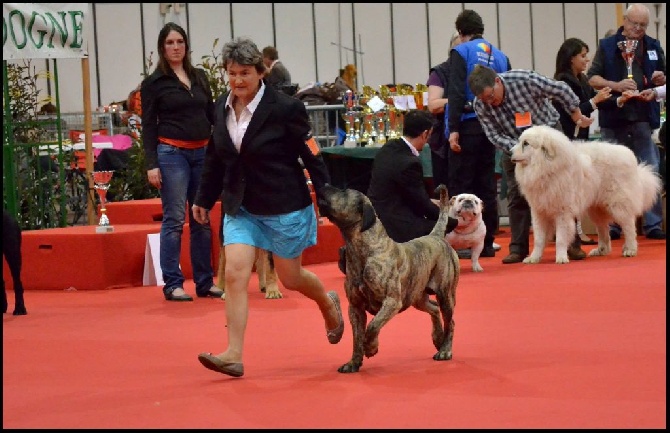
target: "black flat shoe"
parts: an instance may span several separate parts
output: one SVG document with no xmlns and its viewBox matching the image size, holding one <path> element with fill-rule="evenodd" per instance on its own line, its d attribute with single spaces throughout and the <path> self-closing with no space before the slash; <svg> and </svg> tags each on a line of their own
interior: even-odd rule
<svg viewBox="0 0 670 433">
<path fill-rule="evenodd" d="M 193 298 L 189 295 L 184 292 L 183 288 L 175 288 L 169 292 L 164 294 L 166 300 L 171 301 L 193 301 Z"/>
<path fill-rule="evenodd" d="M 221 298 L 221 297 L 224 293 L 224 291 L 218 287 L 214 285 L 207 292 L 200 294 L 202 293 L 197 293 L 197 296 L 201 298 L 205 298 L 209 297 L 214 298 Z"/>
</svg>

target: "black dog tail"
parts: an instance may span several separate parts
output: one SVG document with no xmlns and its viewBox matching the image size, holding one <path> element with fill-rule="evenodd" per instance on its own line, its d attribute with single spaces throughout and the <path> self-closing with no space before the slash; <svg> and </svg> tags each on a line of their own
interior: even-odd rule
<svg viewBox="0 0 670 433">
<path fill-rule="evenodd" d="M 440 213 L 437 221 L 430 235 L 435 235 L 443 237 L 448 233 L 454 230 L 458 224 L 458 219 L 455 219 L 448 216 L 449 209 L 448 204 L 449 199 L 447 187 L 443 184 L 439 184 L 435 192 L 439 192 L 440 202 Z"/>
</svg>

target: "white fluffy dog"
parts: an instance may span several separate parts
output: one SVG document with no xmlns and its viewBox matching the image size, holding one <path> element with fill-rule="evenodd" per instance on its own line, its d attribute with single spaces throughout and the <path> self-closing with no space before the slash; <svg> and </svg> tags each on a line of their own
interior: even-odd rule
<svg viewBox="0 0 670 433">
<path fill-rule="evenodd" d="M 609 233 L 609 223 L 613 221 L 621 225 L 624 237 L 623 257 L 634 257 L 637 253 L 635 219 L 654 204 L 662 187 L 660 177 L 646 164 L 638 163 L 632 151 L 623 145 L 602 141 L 572 141 L 562 133 L 548 126 L 533 126 L 522 133 L 517 144 L 513 147 L 511 159 L 515 164 L 515 176 L 521 192 L 530 204 L 534 237 L 534 244 L 532 254 L 524 259 L 524 263 L 539 263 L 548 238 L 556 233 L 556 263 L 568 263 L 567 249 L 575 234 L 575 219 L 586 213 L 597 227 L 598 247 L 589 252 L 589 256 L 608 255 L 611 251 L 611 241 Z"/>
<path fill-rule="evenodd" d="M 479 262 L 479 257 L 484 247 L 484 243 L 486 232 L 486 227 L 482 218 L 483 205 L 481 199 L 474 194 L 462 193 L 451 198 L 450 203 L 449 216 L 458 220 L 458 225 L 454 230 L 446 234 L 445 238 L 450 245 L 456 250 L 470 248 L 471 254 L 472 268 L 474 272 L 482 272 L 483 269 Z"/>
</svg>

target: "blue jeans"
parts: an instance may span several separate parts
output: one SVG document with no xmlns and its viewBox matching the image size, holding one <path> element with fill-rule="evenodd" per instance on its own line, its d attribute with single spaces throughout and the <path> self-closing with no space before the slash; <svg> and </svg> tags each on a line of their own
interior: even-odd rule
<svg viewBox="0 0 670 433">
<path fill-rule="evenodd" d="M 614 141 L 631 149 L 639 162 L 644 162 L 650 165 L 655 172 L 659 173 L 660 153 L 658 148 L 651 138 L 651 128 L 649 122 L 630 122 L 616 128 L 605 128 L 601 127 L 601 135 L 604 140 Z M 645 235 L 655 229 L 661 229 L 662 219 L 662 202 L 660 194 L 651 209 L 643 213 L 643 229 Z M 616 224 L 610 224 L 610 230 L 617 233 L 621 234 L 621 227 Z"/>
<path fill-rule="evenodd" d="M 162 178 L 161 197 L 163 216 L 160 234 L 160 262 L 164 283 L 163 292 L 168 293 L 177 287 L 183 287 L 185 278 L 179 266 L 181 251 L 181 240 L 188 203 L 190 238 L 190 254 L 196 293 L 203 295 L 213 286 L 213 272 L 211 260 L 211 229 L 209 224 L 201 225 L 194 220 L 191 209 L 199 184 L 204 161 L 206 148 L 192 149 L 184 149 L 160 143 L 157 149 L 159 166 Z"/>
</svg>

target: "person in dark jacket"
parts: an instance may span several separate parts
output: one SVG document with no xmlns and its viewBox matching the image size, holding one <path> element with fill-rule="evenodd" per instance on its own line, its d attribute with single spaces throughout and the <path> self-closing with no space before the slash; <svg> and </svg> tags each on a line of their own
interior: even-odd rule
<svg viewBox="0 0 670 433">
<path fill-rule="evenodd" d="M 230 91 L 216 100 L 214 128 L 207 150 L 202 178 L 193 209 L 195 219 L 202 224 L 209 222 L 209 211 L 220 196 L 224 213 L 223 237 L 226 259 L 226 315 L 228 348 L 219 354 L 204 352 L 197 357 L 207 369 L 237 377 L 244 375 L 243 362 L 244 335 L 248 316 L 248 286 L 258 247 L 272 252 L 277 276 L 286 289 L 298 291 L 316 303 L 324 319 L 327 338 L 332 345 L 338 343 L 343 336 L 344 324 L 337 291 L 327 292 L 317 276 L 302 266 L 302 252 L 317 242 L 317 219 L 304 169 L 308 171 L 316 196 L 320 198 L 324 187 L 331 179 L 312 135 L 307 111 L 301 101 L 277 91 L 262 81 L 265 68 L 261 53 L 252 39 L 238 38 L 224 45 L 222 52 L 222 61 L 229 79 Z"/>
<path fill-rule="evenodd" d="M 449 189 L 448 174 L 448 151 L 449 147 L 447 137 L 445 134 L 445 109 L 448 102 L 447 95 L 449 71 L 449 66 L 450 62 L 449 59 L 431 68 L 427 82 L 428 90 L 428 101 L 427 105 L 428 109 L 435 117 L 436 122 L 428 142 L 431 150 L 431 161 L 434 185 L 444 184 Z M 459 32 L 455 32 L 452 36 L 450 42 L 450 49 L 452 49 L 461 42 Z"/>
<path fill-rule="evenodd" d="M 266 82 L 275 89 L 286 93 L 287 89 L 292 85 L 290 73 L 283 63 L 279 60 L 277 48 L 271 46 L 267 46 L 262 51 L 264 64 L 266 68 L 265 72 L 266 76 Z"/>
<path fill-rule="evenodd" d="M 484 209 L 482 215 L 486 230 L 484 245 L 480 257 L 495 257 L 495 250 L 493 244 L 499 221 L 495 167 L 496 161 L 495 157 L 496 149 L 485 133 L 472 107 L 475 97 L 467 83 L 467 77 L 476 65 L 485 65 L 500 73 L 511 69 L 509 58 L 501 51 L 483 38 L 484 26 L 482 18 L 476 11 L 467 9 L 457 16 L 455 25 L 462 42 L 451 50 L 447 97 L 449 101 L 448 115 L 449 143 L 449 194 L 454 196 L 464 193 L 476 194 L 482 201 Z"/>
<path fill-rule="evenodd" d="M 650 10 L 643 4 L 637 3 L 629 6 L 625 12 L 623 24 L 614 35 L 601 39 L 593 61 L 587 73 L 591 85 L 597 89 L 610 86 L 613 93 L 620 94 L 628 90 L 641 92 L 666 83 L 665 67 L 666 69 L 665 55 L 660 41 L 646 34 L 646 30 L 650 22 Z M 640 162 L 649 164 L 655 172 L 659 172 L 660 154 L 658 148 L 652 139 L 652 131 L 660 126 L 660 105 L 655 101 L 647 101 L 643 96 L 617 107 L 599 109 L 599 123 L 603 139 L 615 141 L 630 148 Z M 651 209 L 643 213 L 643 231 L 648 239 L 665 240 L 666 234 L 662 228 L 662 201 L 659 193 L 657 200 Z M 617 43 L 625 40 L 633 40 L 637 41 L 632 63 L 632 77 L 628 76 L 627 67 Z M 610 236 L 613 240 L 621 237 L 621 227 L 616 224 L 610 224 Z"/>
<path fill-rule="evenodd" d="M 424 110 L 411 110 L 404 116 L 403 137 L 390 140 L 378 151 L 373 162 L 370 185 L 367 194 L 388 235 L 396 242 L 404 242 L 430 233 L 439 216 L 439 206 L 427 193 L 423 179 L 423 168 L 419 155 L 427 142 L 434 124 L 434 117 Z"/>
<path fill-rule="evenodd" d="M 581 101 L 579 107 L 584 116 L 590 116 L 593 111 L 600 107 L 612 107 L 616 105 L 616 97 L 612 96 L 610 87 L 605 87 L 596 92 L 589 84 L 585 73 L 589 60 L 588 56 L 589 48 L 585 42 L 577 38 L 568 38 L 562 44 L 557 52 L 554 79 L 566 82 Z M 572 119 L 571 115 L 556 101 L 551 101 L 560 116 L 560 121 L 564 134 L 572 139 L 589 140 L 590 127 L 579 127 Z M 581 221 L 577 219 L 577 234 L 580 238 L 582 244 L 589 245 L 594 245 L 598 243 L 590 238 L 583 232 Z M 633 94 L 626 91 L 622 96 L 624 102 Z"/>
<path fill-rule="evenodd" d="M 159 57 L 157 67 L 141 84 L 142 137 L 146 162 L 148 180 L 151 185 L 160 189 L 163 215 L 160 233 L 160 264 L 164 282 L 163 291 L 165 299 L 172 301 L 193 301 L 192 297 L 185 292 L 183 285 L 185 278 L 180 267 L 181 243 L 186 214 L 187 203 L 192 204 L 198 187 L 205 157 L 206 147 L 210 137 L 213 117 L 213 97 L 204 71 L 193 66 L 190 59 L 190 49 L 187 34 L 181 26 L 171 22 L 165 25 L 159 33 L 157 47 Z M 211 226 L 195 220 L 189 210 L 190 254 L 197 297 L 210 297 L 219 298 L 224 292 L 214 285 L 211 252 Z"/>
</svg>

